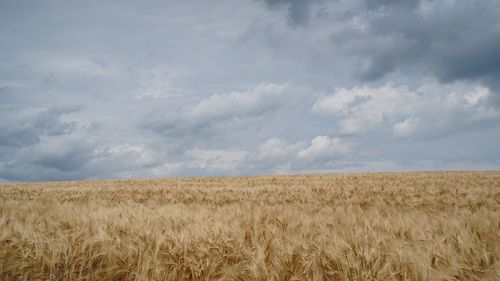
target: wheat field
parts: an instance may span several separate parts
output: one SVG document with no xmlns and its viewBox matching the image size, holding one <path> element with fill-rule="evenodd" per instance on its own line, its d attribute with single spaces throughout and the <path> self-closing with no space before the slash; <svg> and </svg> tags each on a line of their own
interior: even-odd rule
<svg viewBox="0 0 500 281">
<path fill-rule="evenodd" d="M 334 174 L 286 176 L 189 178 L 156 180 L 121 180 L 15 184 L 0 184 L 0 280 L 468 280 L 500 280 L 500 172 L 433 172 L 427 173 Z"/>
</svg>

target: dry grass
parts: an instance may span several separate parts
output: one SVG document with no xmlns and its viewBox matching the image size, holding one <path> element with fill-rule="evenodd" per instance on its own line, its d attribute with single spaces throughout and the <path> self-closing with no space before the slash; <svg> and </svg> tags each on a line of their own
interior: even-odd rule
<svg viewBox="0 0 500 281">
<path fill-rule="evenodd" d="M 0 280 L 7 280 L 500 280 L 500 172 L 451 173 L 364 174 L 266 177 L 201 178 L 133 181 L 101 181 L 0 185 Z"/>
</svg>

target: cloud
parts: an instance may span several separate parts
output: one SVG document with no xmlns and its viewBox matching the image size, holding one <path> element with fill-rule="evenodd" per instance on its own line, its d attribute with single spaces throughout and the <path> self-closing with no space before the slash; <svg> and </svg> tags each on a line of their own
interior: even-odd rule
<svg viewBox="0 0 500 281">
<path fill-rule="evenodd" d="M 491 103 L 493 94 L 488 88 L 476 83 L 458 82 L 450 84 L 442 84 L 432 79 L 425 79 L 421 85 L 413 91 L 407 86 L 395 86 L 389 83 L 384 86 L 376 88 L 369 87 L 339 88 L 335 90 L 334 94 L 320 98 L 313 105 L 312 110 L 319 114 L 337 116 L 338 120 L 338 133 L 342 135 L 352 135 L 364 133 L 376 128 L 380 128 L 384 124 L 392 126 L 394 136 L 400 137 L 419 136 L 441 136 L 457 131 L 466 130 L 471 126 L 476 126 L 485 122 L 498 119 L 500 112 Z"/>
<path fill-rule="evenodd" d="M 140 99 L 143 98 L 164 98 L 183 97 L 187 96 L 186 89 L 182 86 L 180 82 L 191 76 L 186 70 L 175 70 L 169 69 L 165 66 L 156 66 L 139 71 L 139 82 L 140 86 L 135 96 Z"/>
<path fill-rule="evenodd" d="M 129 178 L 161 176 L 154 174 L 154 169 L 165 164 L 166 158 L 165 151 L 151 144 L 141 143 L 116 142 L 107 144 L 103 143 L 95 144 L 91 154 L 91 158 L 86 165 L 85 172 L 96 178 L 106 178 L 110 177 L 117 178 Z"/>
<path fill-rule="evenodd" d="M 54 138 L 43 140 L 33 148 L 32 152 L 34 156 L 33 164 L 46 168 L 50 168 L 62 172 L 72 172 L 79 171 L 91 158 L 93 148 L 90 144 L 82 140 L 71 138 L 60 138 L 62 137 Z"/>
<path fill-rule="evenodd" d="M 214 175 L 219 175 L 242 174 L 249 168 L 246 160 L 248 156 L 248 152 L 243 150 L 208 149 L 202 149 L 195 147 L 185 151 L 182 158 L 178 159 L 174 162 L 169 162 L 154 166 L 150 171 L 151 175 L 156 177 L 175 176 L 182 176 L 195 174 Z"/>
<path fill-rule="evenodd" d="M 391 118 L 401 112 L 410 111 L 406 107 L 410 106 L 415 98 L 405 86 L 397 87 L 391 85 L 387 85 L 379 88 L 357 87 L 351 89 L 343 88 L 336 89 L 334 94 L 320 98 L 313 105 L 312 109 L 316 113 L 327 115 L 333 115 L 341 118 L 339 122 L 339 133 L 345 135 L 357 134 L 364 132 L 380 125 L 386 117 Z"/>
<path fill-rule="evenodd" d="M 36 63 L 35 67 L 40 71 L 47 73 L 52 73 L 56 75 L 62 75 L 64 76 L 68 75 L 88 77 L 98 77 L 108 79 L 116 78 L 123 74 L 121 69 L 115 65 L 110 65 L 102 61 L 79 57 L 71 56 L 63 57 L 53 56 L 55 57 L 45 58 Z"/>
<path fill-rule="evenodd" d="M 257 174 L 258 171 L 265 170 L 274 173 L 288 173 L 296 168 L 297 160 L 297 154 L 307 143 L 302 141 L 291 143 L 283 139 L 274 137 L 267 140 L 259 144 L 255 152 L 251 154 L 247 158 L 247 162 L 251 163 L 246 165 Z"/>
<path fill-rule="evenodd" d="M 232 151 L 228 150 L 205 150 L 194 148 L 186 152 L 186 155 L 194 160 L 189 164 L 197 168 L 204 169 L 210 172 L 215 170 L 216 171 L 237 171 L 239 167 L 242 163 L 247 155 L 247 151 L 237 150 Z"/>
<path fill-rule="evenodd" d="M 335 171 L 377 166 L 395 169 L 399 167 L 456 167 L 455 162 L 473 168 L 498 166 L 498 153 L 500 98 L 500 10 L 497 0 L 412 0 L 406 1 L 384 0 L 254 0 L 188 1 L 109 2 L 105 4 L 44 1 L 28 4 L 17 1 L 0 1 L 0 37 L 0 59 L 0 180 L 47 180 L 93 178 L 250 174 L 315 171 Z"/>
<path fill-rule="evenodd" d="M 283 139 L 274 137 L 260 143 L 255 153 L 249 153 L 242 164 L 239 166 L 240 172 L 254 174 L 262 170 L 270 171 L 272 173 L 284 174 L 323 171 L 336 167 L 339 163 L 343 163 L 347 157 L 350 157 L 352 147 L 355 144 L 339 137 L 317 136 L 309 140 L 302 140 L 295 142 L 290 142 Z"/>
<path fill-rule="evenodd" d="M 302 146 L 302 142 L 291 144 L 287 143 L 285 140 L 278 138 L 271 138 L 264 142 L 259 145 L 258 150 L 257 159 L 264 160 L 268 161 L 274 159 L 280 159 L 287 158 L 291 155 L 295 154 Z"/>
<path fill-rule="evenodd" d="M 93 150 L 92 144 L 84 140 L 75 137 L 67 136 L 48 136 L 40 138 L 36 144 L 23 147 L 0 147 L 0 152 L 3 157 L 0 163 L 0 177 L 12 181 L 33 181 L 63 179 L 79 179 L 86 178 L 90 176 L 86 171 L 85 166 L 91 158 Z"/>
<path fill-rule="evenodd" d="M 357 73 L 357 77 L 364 81 L 372 81 L 380 79 L 390 73 L 397 71 L 406 72 L 417 69 L 430 73 L 445 82 L 449 82 L 461 79 L 473 79 L 478 78 L 487 80 L 500 75 L 500 53 L 496 50 L 500 49 L 500 9 L 496 0 L 476 1 L 432 1 L 428 0 L 414 1 L 387 1 L 366 1 L 367 10 L 360 9 L 356 14 L 358 18 L 363 18 L 367 27 L 366 32 L 358 35 L 354 34 L 342 38 L 342 44 L 355 56 L 360 63 Z"/>
<path fill-rule="evenodd" d="M 250 91 L 246 92 L 232 92 L 225 94 L 214 94 L 207 99 L 203 100 L 197 105 L 190 109 L 190 115 L 193 119 L 218 118 L 222 119 L 235 116 L 258 115 L 262 113 L 287 104 L 292 96 L 286 94 L 291 93 L 287 84 L 278 85 L 276 84 L 260 84 Z"/>
<path fill-rule="evenodd" d="M 245 127 L 254 122 L 264 115 L 272 112 L 278 108 L 287 106 L 293 103 L 295 98 L 295 92 L 286 84 L 260 84 L 250 91 L 233 92 L 218 94 L 214 94 L 192 106 L 185 106 L 178 111 L 170 115 L 165 115 L 161 113 L 148 116 L 144 122 L 143 127 L 169 137 L 192 135 L 196 136 L 201 135 L 209 135 L 215 132 L 229 132 L 236 129 Z"/>
<path fill-rule="evenodd" d="M 83 129 L 85 125 L 74 120 L 71 116 L 81 111 L 82 107 L 78 105 L 63 104 L 55 105 L 38 103 L 36 98 L 30 93 L 29 88 L 11 87 L 3 87 L 0 96 L 1 103 L 0 112 L 0 178 L 11 180 L 39 180 L 57 178 L 71 174 L 75 176 L 85 164 L 91 151 L 91 147 L 85 142 L 76 136 L 72 136 L 75 132 Z"/>
<path fill-rule="evenodd" d="M 395 8 L 399 9 L 403 8 L 404 9 L 412 9 L 418 7 L 418 6 L 421 1 L 419 0 L 409 0 L 405 1 L 391 0 L 363 0 L 365 1 L 365 5 L 370 9 L 393 9 Z"/>
<path fill-rule="evenodd" d="M 286 7 L 288 21 L 290 25 L 295 26 L 307 24 L 309 20 L 311 12 L 311 6 L 315 1 L 290 0 L 264 0 L 268 7 L 272 8 L 276 8 L 282 6 Z"/>
<path fill-rule="evenodd" d="M 61 120 L 65 114 L 71 113 L 79 109 L 72 107 L 46 108 L 34 107 L 20 107 L 16 105 L 7 105 L 0 106 L 0 117 L 3 121 L 0 124 L 0 146 L 15 147 L 22 147 L 37 144 L 42 136 L 56 136 L 69 134 L 74 129 L 76 124 L 74 122 Z"/>
<path fill-rule="evenodd" d="M 93 165 L 102 166 L 102 168 L 107 169 L 105 166 L 115 163 L 121 163 L 122 169 L 126 167 L 130 170 L 151 166 L 153 166 L 159 162 L 161 156 L 146 145 L 142 144 L 116 143 L 117 144 L 100 145 L 93 150 Z"/>
<path fill-rule="evenodd" d="M 325 136 L 318 136 L 313 138 L 310 146 L 298 152 L 298 157 L 302 159 L 310 159 L 327 158 L 331 158 L 332 156 L 345 154 L 349 152 L 349 145 L 341 141 L 341 139 L 336 137 L 332 138 Z"/>
</svg>

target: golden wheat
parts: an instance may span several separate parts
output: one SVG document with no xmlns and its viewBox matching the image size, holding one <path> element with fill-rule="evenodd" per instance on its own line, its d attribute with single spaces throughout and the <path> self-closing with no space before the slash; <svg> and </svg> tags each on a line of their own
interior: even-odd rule
<svg viewBox="0 0 500 281">
<path fill-rule="evenodd" d="M 436 172 L 432 173 L 311 175 L 305 176 L 202 178 L 118 181 L 94 181 L 0 185 L 0 280 L 500 280 L 500 172 Z"/>
</svg>

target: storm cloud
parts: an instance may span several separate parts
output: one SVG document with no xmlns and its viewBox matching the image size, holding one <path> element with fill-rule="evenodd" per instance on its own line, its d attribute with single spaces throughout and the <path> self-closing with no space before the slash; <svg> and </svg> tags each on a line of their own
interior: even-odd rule
<svg viewBox="0 0 500 281">
<path fill-rule="evenodd" d="M 311 12 L 311 5 L 313 5 L 315 1 L 288 0 L 265 0 L 265 1 L 269 8 L 275 9 L 282 8 L 286 8 L 286 12 L 288 19 L 289 25 L 290 23 L 292 26 L 308 24 Z"/>
<path fill-rule="evenodd" d="M 396 71 L 410 72 L 415 68 L 420 68 L 445 82 L 452 82 L 456 80 L 482 78 L 486 80 L 500 76 L 500 55 L 497 51 L 500 47 L 500 28 L 498 21 L 500 10 L 498 1 L 423 1 L 367 1 L 367 11 L 360 12 L 358 16 L 366 28 L 361 35 L 347 39 L 343 44 L 351 45 L 355 51 L 354 55 L 362 57 L 365 62 L 359 69 L 358 78 L 370 81 L 382 78 L 389 73 Z"/>
</svg>

